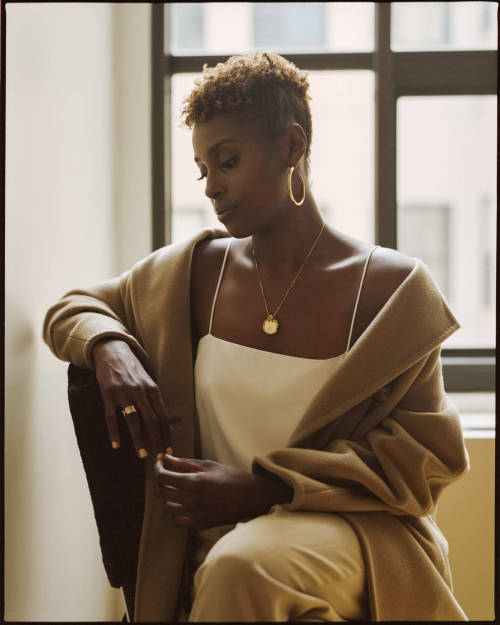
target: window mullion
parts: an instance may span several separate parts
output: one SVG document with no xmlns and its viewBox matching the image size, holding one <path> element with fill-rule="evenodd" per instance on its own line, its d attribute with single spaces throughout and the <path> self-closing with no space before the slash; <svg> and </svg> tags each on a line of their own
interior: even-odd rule
<svg viewBox="0 0 500 625">
<path fill-rule="evenodd" d="M 373 69 L 373 52 L 327 53 L 292 53 L 282 52 L 283 56 L 304 70 L 362 69 Z M 206 54 L 208 55 L 171 56 L 172 73 L 176 73 L 199 72 L 205 62 L 214 67 L 218 63 L 224 63 L 231 55 L 226 55 Z"/>
<path fill-rule="evenodd" d="M 495 51 L 449 51 L 393 52 L 394 65 L 395 87 L 397 96 L 404 95 L 472 95 L 495 94 L 497 90 L 497 55 Z"/>
<path fill-rule="evenodd" d="M 376 4 L 375 11 L 375 49 L 374 58 L 375 80 L 375 241 L 380 245 L 393 248 L 397 247 L 396 165 L 396 102 L 394 85 L 393 54 L 390 47 L 391 5 L 385 2 Z"/>
<path fill-rule="evenodd" d="M 168 198 L 170 197 L 170 168 L 165 168 L 165 153 L 169 151 L 170 146 L 169 123 L 165 121 L 165 108 L 169 112 L 168 102 L 169 90 L 165 94 L 164 83 L 171 77 L 165 76 L 164 57 L 164 4 L 152 4 L 151 11 L 151 86 L 152 92 L 151 109 L 152 113 L 151 118 L 152 182 L 152 249 L 156 250 L 166 244 L 166 231 L 165 224 L 169 222 L 170 201 L 166 204 L 166 190 Z"/>
</svg>

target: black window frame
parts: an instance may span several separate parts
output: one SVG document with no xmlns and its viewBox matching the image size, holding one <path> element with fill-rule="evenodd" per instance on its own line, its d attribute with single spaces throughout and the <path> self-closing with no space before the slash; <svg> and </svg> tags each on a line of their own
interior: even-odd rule
<svg viewBox="0 0 500 625">
<path fill-rule="evenodd" d="M 485 50 L 395 51 L 391 49 L 391 2 L 375 3 L 375 29 L 374 50 L 370 52 L 336 53 L 300 53 L 285 55 L 301 69 L 310 70 L 366 69 L 374 71 L 375 79 L 375 242 L 380 245 L 397 249 L 396 151 L 397 99 L 402 96 L 459 95 L 497 95 L 497 50 Z M 165 53 L 170 21 L 170 3 L 151 5 L 152 116 L 151 129 L 152 163 L 152 250 L 157 249 L 171 242 L 172 199 L 171 194 L 171 145 L 170 124 L 165 122 L 171 116 L 171 78 L 173 74 L 183 72 L 199 73 L 204 63 L 211 65 L 227 60 L 229 55 L 200 55 L 179 56 Z M 443 374 L 447 392 L 493 392 L 495 388 L 495 348 L 446 348 L 442 352 Z"/>
</svg>

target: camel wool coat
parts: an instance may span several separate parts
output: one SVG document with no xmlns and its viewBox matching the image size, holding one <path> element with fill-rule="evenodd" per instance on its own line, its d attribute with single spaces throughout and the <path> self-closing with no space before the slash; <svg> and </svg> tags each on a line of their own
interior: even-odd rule
<svg viewBox="0 0 500 625">
<path fill-rule="evenodd" d="M 444 389 L 440 356 L 441 343 L 460 327 L 423 262 L 416 258 L 414 267 L 343 359 L 295 428 L 286 447 L 254 458 L 252 469 L 257 470 L 258 465 L 275 474 L 293 487 L 294 495 L 287 509 L 340 513 L 352 526 L 360 542 L 367 572 L 367 588 L 371 620 L 468 620 L 453 595 L 447 544 L 434 519 L 441 489 L 468 471 L 468 459 L 457 411 Z M 96 340 L 112 335 L 127 341 L 159 386 L 170 416 L 179 420 L 172 430 L 175 455 L 189 459 L 199 453 L 193 381 L 194 356 L 190 310 L 190 275 L 192 255 L 196 243 L 204 238 L 227 236 L 222 230 L 206 229 L 186 241 L 165 246 L 145 258 L 118 277 L 89 288 L 70 291 L 48 310 L 44 321 L 43 338 L 57 357 L 85 369 L 94 369 L 90 351 Z M 135 620 L 174 622 L 184 573 L 189 530 L 166 525 L 159 500 L 153 495 L 153 454 L 146 459 L 145 504 L 137 574 Z"/>
</svg>

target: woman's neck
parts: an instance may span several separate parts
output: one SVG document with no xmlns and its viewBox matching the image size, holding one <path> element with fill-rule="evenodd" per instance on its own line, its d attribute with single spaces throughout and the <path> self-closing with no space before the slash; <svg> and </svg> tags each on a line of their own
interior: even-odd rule
<svg viewBox="0 0 500 625">
<path fill-rule="evenodd" d="M 273 222 L 266 228 L 255 233 L 250 239 L 248 253 L 252 256 L 252 244 L 258 261 L 263 267 L 273 267 L 274 271 L 281 273 L 294 273 L 300 268 L 306 256 L 320 233 L 324 220 L 314 201 L 307 202 L 308 197 L 302 206 L 293 206 L 279 214 Z"/>
</svg>

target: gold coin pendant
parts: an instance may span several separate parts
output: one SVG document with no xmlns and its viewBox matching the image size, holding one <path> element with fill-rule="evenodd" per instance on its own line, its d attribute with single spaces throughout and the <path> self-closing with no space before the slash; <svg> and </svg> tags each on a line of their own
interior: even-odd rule
<svg viewBox="0 0 500 625">
<path fill-rule="evenodd" d="M 277 333 L 279 326 L 278 320 L 276 319 L 271 315 L 269 315 L 265 320 L 263 323 L 263 330 L 266 334 L 271 335 Z"/>
</svg>

